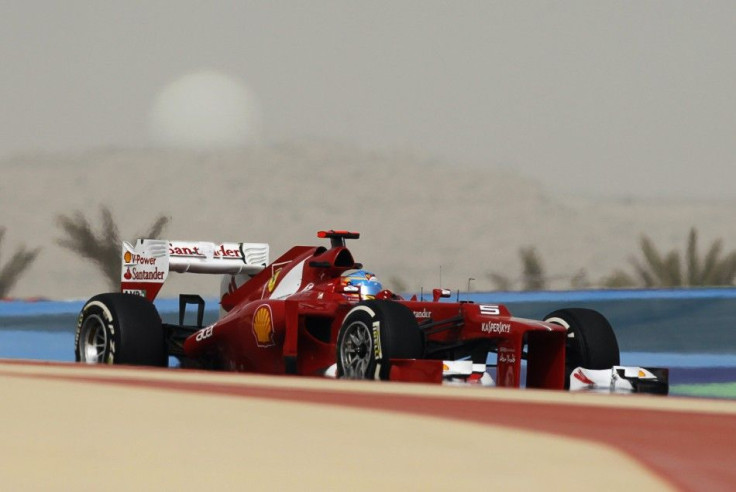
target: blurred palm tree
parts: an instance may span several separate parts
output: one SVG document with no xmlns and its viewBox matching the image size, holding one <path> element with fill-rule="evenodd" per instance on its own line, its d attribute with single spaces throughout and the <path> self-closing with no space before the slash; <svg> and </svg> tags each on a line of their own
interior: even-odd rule
<svg viewBox="0 0 736 492">
<path fill-rule="evenodd" d="M 20 278 L 35 260 L 41 249 L 42 248 L 38 248 L 30 250 L 25 247 L 25 245 L 21 245 L 16 250 L 8 261 L 4 266 L 0 266 L 0 298 L 5 297 Z M 6 231 L 6 227 L 0 227 L 0 247 Z"/>
<path fill-rule="evenodd" d="M 698 249 L 698 232 L 693 226 L 689 233 L 686 248 L 683 255 L 674 249 L 667 253 L 660 252 L 649 237 L 643 235 L 640 241 L 642 259 L 631 258 L 634 273 L 632 275 L 618 268 L 602 282 L 607 287 L 672 287 L 695 286 L 720 286 L 733 285 L 736 278 L 736 250 L 724 255 L 722 239 L 716 239 L 701 259 Z"/>
<path fill-rule="evenodd" d="M 100 213 L 101 224 L 97 232 L 95 231 L 89 220 L 79 210 L 70 216 L 62 215 L 57 216 L 57 224 L 66 236 L 57 240 L 58 244 L 94 262 L 103 274 L 111 288 L 116 290 L 120 287 L 121 264 L 121 239 L 118 226 L 115 222 L 109 209 L 105 206 L 100 206 Z M 154 222 L 144 233 L 134 236 L 138 238 L 147 238 L 154 239 L 158 238 L 170 221 L 169 217 L 161 215 Z"/>
<path fill-rule="evenodd" d="M 407 292 L 408 288 L 407 284 L 403 280 L 403 279 L 396 275 L 392 275 L 388 281 L 388 285 L 392 291 L 398 293 Z"/>
<path fill-rule="evenodd" d="M 542 290 L 546 289 L 547 285 L 544 266 L 534 246 L 520 248 L 519 253 L 522 263 L 523 270 L 522 277 L 522 286 L 523 290 Z"/>
<path fill-rule="evenodd" d="M 535 247 L 531 246 L 519 248 L 519 255 L 522 265 L 522 273 L 520 281 L 521 285 L 521 290 L 529 291 L 534 290 L 545 290 L 547 287 L 547 278 L 543 264 L 540 257 L 537 252 Z M 507 276 L 497 273 L 489 273 L 487 276 L 496 287 L 499 290 L 507 291 L 511 290 L 515 282 Z"/>
</svg>

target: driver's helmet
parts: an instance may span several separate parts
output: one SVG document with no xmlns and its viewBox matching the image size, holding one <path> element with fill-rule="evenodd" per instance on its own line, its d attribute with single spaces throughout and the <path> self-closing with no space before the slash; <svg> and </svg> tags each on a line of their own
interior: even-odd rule
<svg viewBox="0 0 736 492">
<path fill-rule="evenodd" d="M 384 289 L 381 284 L 373 273 L 363 270 L 358 270 L 343 274 L 342 279 L 343 285 L 350 285 L 359 288 L 360 300 L 368 300 L 375 299 L 376 295 Z"/>
</svg>

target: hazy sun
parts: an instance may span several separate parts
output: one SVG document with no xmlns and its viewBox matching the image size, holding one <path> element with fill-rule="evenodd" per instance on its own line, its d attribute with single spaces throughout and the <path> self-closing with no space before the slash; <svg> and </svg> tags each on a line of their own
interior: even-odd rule
<svg viewBox="0 0 736 492">
<path fill-rule="evenodd" d="M 260 113 L 255 96 L 242 82 L 221 72 L 213 70 L 201 70 L 181 77 L 166 85 L 157 95 L 149 115 L 149 130 L 151 139 L 157 144 L 165 146 L 195 148 L 234 147 L 246 145 L 257 140 L 260 133 Z"/>
</svg>

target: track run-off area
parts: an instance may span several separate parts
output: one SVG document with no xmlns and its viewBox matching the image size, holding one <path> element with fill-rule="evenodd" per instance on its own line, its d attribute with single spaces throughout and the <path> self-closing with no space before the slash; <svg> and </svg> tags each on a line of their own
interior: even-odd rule
<svg viewBox="0 0 736 492">
<path fill-rule="evenodd" d="M 6 490 L 157 490 L 205 488 L 335 490 L 457 490 L 490 486 L 524 490 L 538 487 L 556 490 L 732 490 L 736 489 L 736 401 L 638 395 L 609 395 L 414 384 L 339 381 L 304 377 L 276 377 L 170 369 L 148 369 L 23 361 L 0 361 L 1 423 L 3 440 L 0 449 L 0 482 Z"/>
</svg>

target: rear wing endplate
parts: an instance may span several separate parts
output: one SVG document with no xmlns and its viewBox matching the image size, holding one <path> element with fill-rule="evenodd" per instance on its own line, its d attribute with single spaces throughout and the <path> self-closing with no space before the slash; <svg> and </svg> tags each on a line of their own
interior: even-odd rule
<svg viewBox="0 0 736 492">
<path fill-rule="evenodd" d="M 134 246 L 126 242 L 122 243 L 122 257 L 121 288 L 122 292 L 139 295 L 153 301 L 168 277 L 168 272 L 189 273 L 224 274 L 234 275 L 241 274 L 255 275 L 264 269 L 269 260 L 269 245 L 265 243 L 220 243 L 196 241 L 175 241 L 148 239 L 138 239 Z"/>
</svg>

